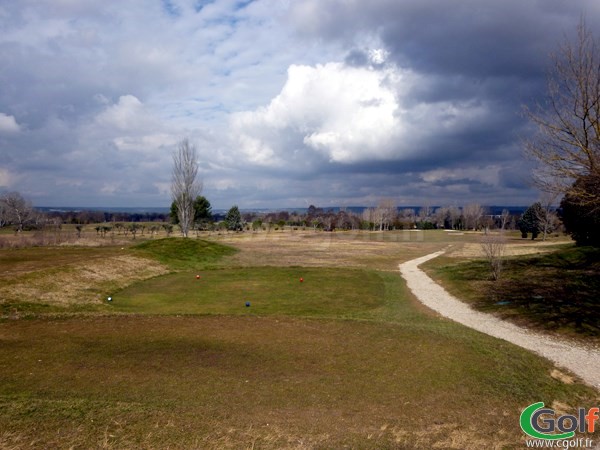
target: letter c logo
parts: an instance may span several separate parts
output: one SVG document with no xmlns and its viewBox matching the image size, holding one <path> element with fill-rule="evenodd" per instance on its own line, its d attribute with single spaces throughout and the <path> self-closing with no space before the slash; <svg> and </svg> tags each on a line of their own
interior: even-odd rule
<svg viewBox="0 0 600 450">
<path fill-rule="evenodd" d="M 537 423 L 537 418 L 541 414 L 548 412 L 554 412 L 551 410 L 546 410 L 537 414 L 534 413 L 545 406 L 543 402 L 539 402 L 531 405 L 524 409 L 520 416 L 520 425 L 522 430 L 528 435 L 534 438 L 540 439 L 553 440 L 567 439 L 571 438 L 575 435 L 574 431 L 558 434 L 551 434 L 540 432 L 544 429 L 540 429 Z M 546 430 L 551 431 L 554 429 L 553 425 Z M 533 417 L 535 414 L 535 420 Z"/>
</svg>

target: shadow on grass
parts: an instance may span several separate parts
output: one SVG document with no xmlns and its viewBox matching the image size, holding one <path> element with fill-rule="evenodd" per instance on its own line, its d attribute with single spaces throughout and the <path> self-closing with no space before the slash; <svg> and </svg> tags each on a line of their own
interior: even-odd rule
<svg viewBox="0 0 600 450">
<path fill-rule="evenodd" d="M 488 263 L 481 260 L 435 267 L 435 273 L 455 292 L 465 293 L 476 309 L 496 314 L 519 324 L 541 329 L 555 331 L 568 335 L 600 338 L 600 300 L 598 296 L 600 289 L 600 249 L 585 247 L 569 247 L 549 254 L 512 258 L 505 262 L 501 277 L 498 281 L 490 281 Z"/>
</svg>

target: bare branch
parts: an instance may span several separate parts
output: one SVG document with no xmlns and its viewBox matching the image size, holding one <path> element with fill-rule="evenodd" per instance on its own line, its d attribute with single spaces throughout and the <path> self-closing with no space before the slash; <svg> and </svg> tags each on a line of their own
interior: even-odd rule
<svg viewBox="0 0 600 450">
<path fill-rule="evenodd" d="M 485 212 L 483 207 L 478 204 L 474 203 L 463 206 L 463 215 L 466 229 L 471 229 L 475 230 L 479 227 L 481 219 Z"/>
<path fill-rule="evenodd" d="M 177 149 L 173 154 L 173 164 L 171 190 L 172 200 L 176 204 L 179 222 L 183 237 L 187 237 L 194 220 L 194 207 L 193 203 L 196 197 L 199 196 L 202 190 L 202 183 L 197 180 L 198 167 L 197 154 L 196 148 L 186 138 L 180 142 Z"/>
<path fill-rule="evenodd" d="M 22 231 L 25 225 L 34 221 L 36 213 L 32 206 L 30 201 L 26 200 L 19 192 L 10 192 L 0 196 L 0 225 L 13 224 L 16 231 Z"/>
<path fill-rule="evenodd" d="M 490 265 L 491 276 L 494 281 L 499 279 L 502 268 L 506 244 L 506 239 L 503 233 L 497 234 L 487 234 L 482 237 L 481 247 Z"/>
<path fill-rule="evenodd" d="M 574 181 L 583 176 L 600 176 L 600 49 L 582 20 L 578 28 L 577 40 L 573 43 L 566 41 L 561 47 L 557 55 L 553 57 L 553 66 L 548 83 L 548 97 L 546 105 L 538 105 L 534 111 L 526 109 L 525 114 L 538 128 L 538 134 L 525 143 L 525 150 L 528 156 L 539 164 L 533 175 L 534 182 L 542 191 L 556 194 L 572 192 Z M 587 198 L 591 202 L 598 201 L 600 193 L 581 192 L 575 193 L 581 199 Z"/>
</svg>

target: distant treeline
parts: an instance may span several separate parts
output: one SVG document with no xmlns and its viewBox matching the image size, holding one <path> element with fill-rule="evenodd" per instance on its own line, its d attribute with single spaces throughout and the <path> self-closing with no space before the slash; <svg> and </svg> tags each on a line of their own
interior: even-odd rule
<svg viewBox="0 0 600 450">
<path fill-rule="evenodd" d="M 484 225 L 482 220 L 487 213 L 487 219 L 485 225 L 494 227 L 501 214 L 502 209 L 497 207 L 477 208 L 475 223 L 466 223 L 463 208 L 418 207 L 408 208 L 400 208 L 390 205 L 389 209 L 380 207 L 374 208 L 353 207 L 345 208 L 317 208 L 312 205 L 308 208 L 297 211 L 284 210 L 264 212 L 246 210 L 242 212 L 243 221 L 249 228 L 252 223 L 256 229 L 257 223 L 264 224 L 319 227 L 326 229 L 378 229 L 427 228 L 473 228 Z M 64 209 L 56 210 L 46 209 L 44 214 L 49 222 L 82 225 L 117 222 L 170 222 L 174 219 L 168 212 L 150 211 L 134 211 L 68 210 Z M 517 216 L 526 208 L 512 207 L 503 209 L 504 213 L 512 217 Z M 212 223 L 225 221 L 226 213 L 219 212 L 212 214 Z M 514 225 L 514 219 L 510 225 Z"/>
<path fill-rule="evenodd" d="M 49 220 L 55 219 L 60 222 L 66 224 L 88 224 L 110 222 L 167 222 L 170 220 L 169 213 L 155 212 L 119 212 L 97 211 L 89 211 L 85 210 L 79 211 L 69 211 L 62 210 L 58 211 L 48 211 L 44 213 Z"/>
</svg>

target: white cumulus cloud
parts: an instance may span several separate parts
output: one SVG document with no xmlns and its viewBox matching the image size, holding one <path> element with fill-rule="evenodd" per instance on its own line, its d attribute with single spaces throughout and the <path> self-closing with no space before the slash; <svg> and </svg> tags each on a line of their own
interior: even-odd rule
<svg viewBox="0 0 600 450">
<path fill-rule="evenodd" d="M 103 110 L 98 113 L 91 122 L 85 125 L 82 134 L 87 138 L 93 136 L 101 141 L 110 142 L 118 149 L 125 152 L 142 152 L 150 156 L 158 150 L 175 145 L 178 139 L 177 135 L 168 126 L 161 122 L 157 112 L 133 95 L 128 94 L 119 97 L 118 102 L 111 104 L 104 98 L 96 98 L 99 102 L 105 105 Z"/>
<path fill-rule="evenodd" d="M 112 127 L 123 130 L 129 130 L 138 128 L 147 116 L 142 103 L 139 99 L 132 95 L 125 95 L 120 97 L 118 103 L 110 106 L 105 110 L 99 114 L 96 120 L 98 124 Z"/>
<path fill-rule="evenodd" d="M 0 112 L 0 133 L 17 133 L 21 129 L 14 116 L 5 114 Z"/>
<path fill-rule="evenodd" d="M 396 69 L 376 70 L 369 67 L 350 67 L 344 64 L 332 62 L 318 66 L 295 65 L 290 66 L 286 83 L 279 94 L 266 106 L 253 111 L 237 113 L 232 116 L 232 130 L 242 153 L 252 162 L 265 165 L 277 165 L 299 150 L 311 152 L 325 156 L 330 162 L 351 163 L 369 159 L 381 159 L 390 155 L 390 145 L 401 130 L 397 117 L 398 106 L 395 86 L 403 75 Z"/>
<path fill-rule="evenodd" d="M 375 49 L 370 56 L 370 65 L 356 67 L 337 62 L 314 66 L 296 65 L 289 66 L 287 79 L 279 94 L 266 105 L 255 110 L 232 114 L 231 123 L 232 136 L 239 155 L 244 161 L 261 166 L 280 167 L 306 167 L 324 162 L 347 164 L 383 161 L 402 161 L 417 157 L 424 152 L 431 154 L 444 152 L 446 142 L 456 135 L 471 129 L 481 129 L 492 118 L 492 108 L 486 102 L 467 99 L 415 99 L 414 93 L 426 89 L 431 80 L 425 75 L 405 70 L 393 65 L 385 65 L 385 52 Z M 436 136 L 432 138 L 432 125 Z"/>
</svg>

